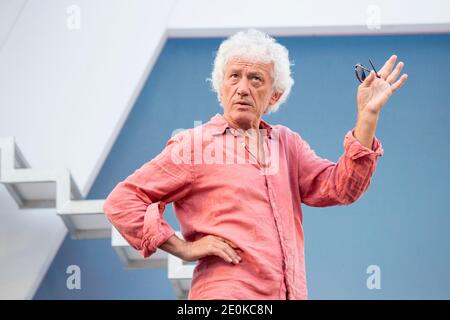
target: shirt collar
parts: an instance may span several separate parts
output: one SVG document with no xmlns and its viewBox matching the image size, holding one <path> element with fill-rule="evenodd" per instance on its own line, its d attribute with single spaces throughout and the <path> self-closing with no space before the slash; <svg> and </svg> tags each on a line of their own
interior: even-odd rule
<svg viewBox="0 0 450 320">
<path fill-rule="evenodd" d="M 211 123 L 215 128 L 212 133 L 213 135 L 217 135 L 224 134 L 225 133 L 227 129 L 232 129 L 224 116 L 220 114 L 217 114 L 212 117 L 210 121 Z M 268 137 L 271 138 L 272 126 L 263 120 L 261 118 L 260 125 L 260 129 L 265 129 L 267 132 Z"/>
</svg>

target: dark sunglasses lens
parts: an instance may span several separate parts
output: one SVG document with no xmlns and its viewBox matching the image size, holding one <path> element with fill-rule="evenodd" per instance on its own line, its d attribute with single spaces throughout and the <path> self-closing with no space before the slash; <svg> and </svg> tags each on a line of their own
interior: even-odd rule
<svg viewBox="0 0 450 320">
<path fill-rule="evenodd" d="M 355 68 L 355 73 L 357 78 L 361 83 L 365 80 L 366 76 L 364 69 L 358 66 L 356 67 Z"/>
</svg>

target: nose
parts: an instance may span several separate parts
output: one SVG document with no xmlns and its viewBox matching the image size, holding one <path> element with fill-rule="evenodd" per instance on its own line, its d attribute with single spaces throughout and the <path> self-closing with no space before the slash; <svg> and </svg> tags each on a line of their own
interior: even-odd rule
<svg viewBox="0 0 450 320">
<path fill-rule="evenodd" d="M 244 78 L 239 82 L 237 89 L 237 94 L 242 97 L 250 95 L 249 94 L 249 87 L 248 80 Z"/>
</svg>

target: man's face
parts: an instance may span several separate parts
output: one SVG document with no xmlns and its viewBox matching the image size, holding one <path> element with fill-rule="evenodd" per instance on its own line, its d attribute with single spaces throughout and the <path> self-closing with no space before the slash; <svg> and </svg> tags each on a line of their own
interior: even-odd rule
<svg viewBox="0 0 450 320">
<path fill-rule="evenodd" d="M 277 92 L 273 90 L 273 81 L 272 79 L 273 63 L 263 63 L 237 58 L 232 58 L 227 64 L 225 70 L 224 79 L 220 94 L 222 104 L 224 108 L 224 114 L 227 119 L 232 121 L 236 125 L 245 130 L 258 125 L 261 117 L 269 106 L 277 102 L 281 95 L 281 92 Z"/>
</svg>

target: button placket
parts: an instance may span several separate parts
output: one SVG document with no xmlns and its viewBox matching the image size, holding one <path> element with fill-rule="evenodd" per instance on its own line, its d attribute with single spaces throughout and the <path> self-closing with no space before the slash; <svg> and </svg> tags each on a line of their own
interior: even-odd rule
<svg viewBox="0 0 450 320">
<path fill-rule="evenodd" d="M 289 292 L 290 285 L 289 274 L 289 260 L 287 255 L 285 246 L 284 241 L 284 236 L 282 224 L 281 225 L 279 213 L 274 199 L 275 197 L 273 193 L 273 188 L 270 179 L 268 179 L 267 175 L 265 175 L 268 184 L 269 190 L 269 198 L 271 206 L 273 211 L 277 229 L 279 238 L 280 240 L 283 257 L 284 267 L 284 276 L 286 287 L 287 292 Z"/>
<path fill-rule="evenodd" d="M 277 230 L 283 256 L 283 264 L 284 274 L 283 274 L 286 290 L 286 295 L 288 298 L 289 294 L 290 283 L 288 273 L 289 275 L 289 261 L 284 242 L 285 240 L 283 229 L 278 210 L 275 200 L 275 196 L 273 190 L 272 182 L 266 173 L 267 168 L 263 166 L 262 170 L 264 170 L 264 176 L 266 180 L 266 184 L 268 188 L 269 199 L 272 209 L 274 216 L 275 223 Z M 264 137 L 264 142 L 263 146 L 265 146 L 270 160 L 271 154 L 270 144 L 267 137 Z"/>
<path fill-rule="evenodd" d="M 278 212 L 278 210 L 275 204 L 275 197 L 273 193 L 273 188 L 271 182 L 266 173 L 267 169 L 265 165 L 261 165 L 258 159 L 251 151 L 248 147 L 245 142 L 245 136 L 243 141 L 241 142 L 241 146 L 255 159 L 260 169 L 263 173 L 268 191 L 269 200 L 272 210 L 275 222 L 275 226 L 277 230 L 278 236 L 283 257 L 283 280 L 285 284 L 286 290 L 286 296 L 287 298 L 291 296 L 290 291 L 289 269 L 289 261 L 287 256 L 284 242 L 285 240 L 282 226 Z M 264 135 L 263 140 L 264 155 L 265 154 L 269 155 L 269 160 L 271 155 L 270 145 L 267 137 Z M 237 138 L 237 135 L 234 136 Z"/>
<path fill-rule="evenodd" d="M 257 165 L 261 171 L 264 167 L 264 162 L 262 165 L 261 162 L 259 160 L 258 155 L 255 155 L 250 149 L 245 142 L 247 140 L 245 140 L 247 136 L 242 136 L 242 135 L 240 136 L 244 139 L 243 140 L 241 143 L 241 145 L 252 158 L 256 161 Z M 258 145 L 257 150 L 258 152 L 259 147 Z M 264 147 L 264 143 L 263 141 L 263 145 Z M 265 139 L 265 137 L 262 138 Z M 264 156 L 263 156 L 264 158 L 266 157 Z"/>
</svg>

